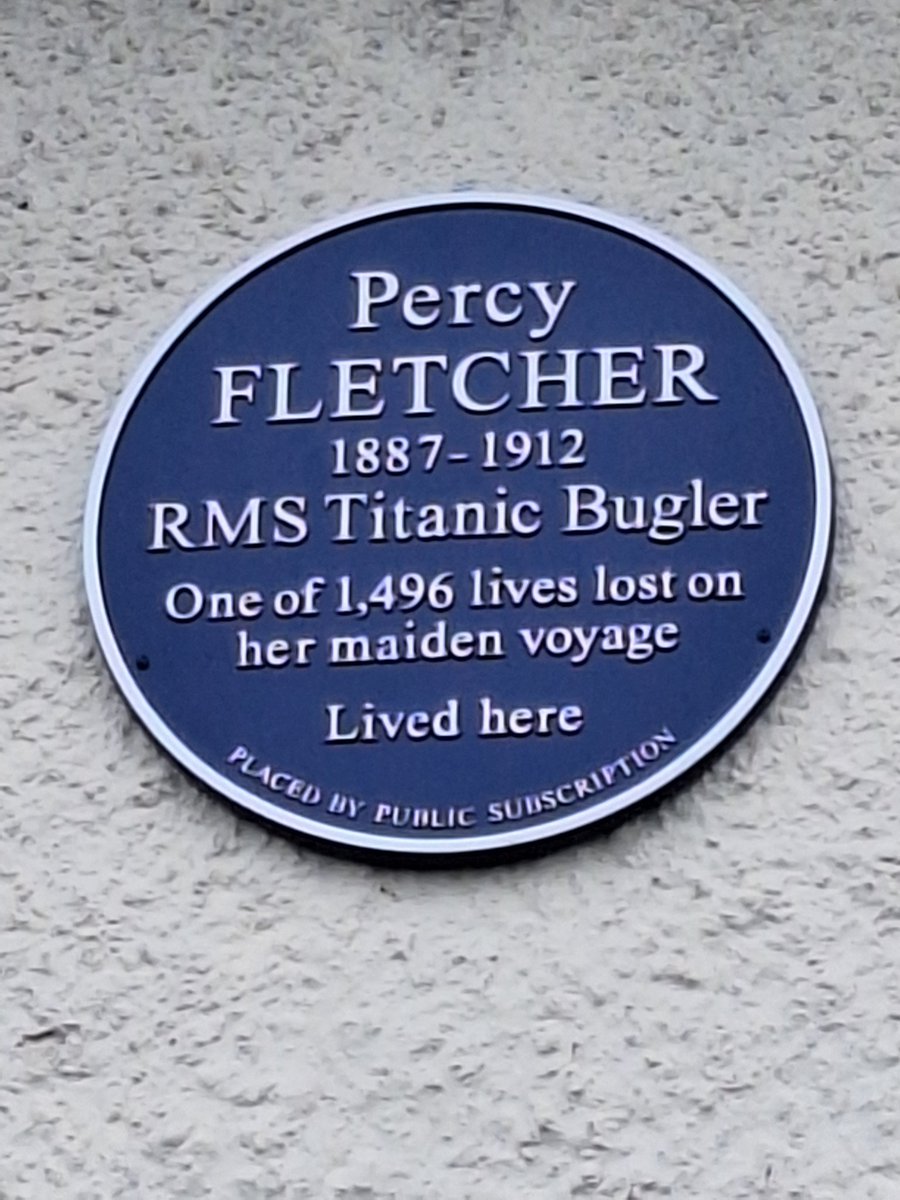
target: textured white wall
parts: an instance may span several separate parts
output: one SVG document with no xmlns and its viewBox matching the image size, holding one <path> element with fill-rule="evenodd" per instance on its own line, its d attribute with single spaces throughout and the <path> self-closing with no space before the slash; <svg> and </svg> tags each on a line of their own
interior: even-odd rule
<svg viewBox="0 0 900 1200">
<path fill-rule="evenodd" d="M 0 1196 L 5 1200 L 209 1197 L 225 1200 L 450 1200 L 533 1197 L 886 1199 L 900 1195 L 900 820 L 896 811 L 898 546 L 897 308 L 900 285 L 900 6 L 893 0 L 617 0 L 308 0 L 0 0 L 2 64 L 0 194 L 0 466 L 0 926 Z M 650 222 L 716 263 L 766 310 L 806 370 L 829 433 L 839 484 L 839 530 L 831 591 L 799 664 L 760 722 L 688 791 L 609 836 L 515 868 L 407 873 L 341 863 L 269 835 L 191 785 L 137 727 L 111 683 L 88 628 L 79 567 L 80 519 L 92 457 L 116 395 L 146 350 L 191 299 L 252 252 L 320 217 L 377 199 L 465 185 L 569 195 Z"/>
</svg>

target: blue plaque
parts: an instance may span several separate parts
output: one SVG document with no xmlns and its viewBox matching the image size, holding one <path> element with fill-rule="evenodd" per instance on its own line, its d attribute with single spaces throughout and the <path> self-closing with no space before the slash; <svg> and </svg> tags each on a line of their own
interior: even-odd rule
<svg viewBox="0 0 900 1200">
<path fill-rule="evenodd" d="M 763 315 L 716 271 L 683 248 L 627 220 L 569 202 L 460 193 L 381 205 L 312 228 L 255 258 L 194 304 L 158 344 L 124 393 L 103 440 L 88 496 L 85 547 L 87 589 L 98 638 L 117 683 L 145 726 L 192 775 L 246 809 L 305 835 L 370 851 L 429 855 L 492 852 L 573 833 L 668 788 L 724 742 L 766 697 L 799 644 L 823 584 L 831 539 L 831 478 L 823 431 L 799 370 Z"/>
</svg>

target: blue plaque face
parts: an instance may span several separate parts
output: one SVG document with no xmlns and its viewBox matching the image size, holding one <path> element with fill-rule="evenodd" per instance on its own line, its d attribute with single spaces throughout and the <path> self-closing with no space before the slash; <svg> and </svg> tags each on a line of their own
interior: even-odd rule
<svg viewBox="0 0 900 1200">
<path fill-rule="evenodd" d="M 144 725 L 188 771 L 232 801 L 288 828 L 346 846 L 419 854 L 495 851 L 584 828 L 667 787 L 717 748 L 761 702 L 798 646 L 823 582 L 830 542 L 831 482 L 824 439 L 811 398 L 792 359 L 760 313 L 713 269 L 666 239 L 611 215 L 564 202 L 462 194 L 381 206 L 316 227 L 249 262 L 189 309 L 153 352 L 125 392 L 103 441 L 89 494 L 85 546 L 88 594 L 99 640 L 118 684 Z"/>
</svg>

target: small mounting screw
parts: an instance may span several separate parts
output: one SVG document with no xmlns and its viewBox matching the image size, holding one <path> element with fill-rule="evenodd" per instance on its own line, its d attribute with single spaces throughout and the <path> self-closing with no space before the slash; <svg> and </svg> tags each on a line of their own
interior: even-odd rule
<svg viewBox="0 0 900 1200">
<path fill-rule="evenodd" d="M 771 632 L 767 629 L 760 629 L 756 636 L 758 641 L 762 644 L 768 644 L 771 640 Z"/>
<path fill-rule="evenodd" d="M 145 655 L 141 655 L 136 660 L 136 666 L 139 671 L 145 671 L 149 669 L 150 665 L 150 659 Z"/>
</svg>

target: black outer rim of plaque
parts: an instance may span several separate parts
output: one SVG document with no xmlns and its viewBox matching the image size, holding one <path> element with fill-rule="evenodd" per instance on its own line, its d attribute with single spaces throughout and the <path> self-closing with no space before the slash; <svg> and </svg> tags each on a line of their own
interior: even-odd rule
<svg viewBox="0 0 900 1200">
<path fill-rule="evenodd" d="M 265 825 L 343 857 L 414 866 L 438 866 L 450 859 L 462 866 L 535 855 L 559 848 L 596 829 L 615 826 L 629 813 L 654 805 L 685 784 L 732 743 L 771 697 L 800 652 L 825 589 L 833 541 L 833 489 L 831 465 L 822 426 L 812 396 L 791 354 L 763 313 L 714 267 L 670 239 L 631 220 L 579 203 L 529 195 L 462 192 L 384 202 L 322 222 L 264 251 L 237 268 L 192 304 L 157 342 L 119 398 L 101 442 L 88 490 L 83 545 L 85 587 L 96 636 L 115 681 L 136 716 L 171 758 L 203 786 L 259 819 Z M 175 735 L 147 700 L 119 648 L 106 607 L 99 561 L 99 531 L 107 474 L 129 418 L 165 358 L 218 301 L 255 274 L 286 255 L 323 238 L 389 217 L 451 207 L 525 210 L 584 222 L 639 241 L 687 268 L 719 293 L 754 330 L 784 374 L 803 421 L 815 482 L 814 528 L 803 583 L 784 631 L 750 686 L 715 724 L 660 771 L 604 801 L 533 828 L 520 827 L 504 833 L 434 839 L 398 838 L 331 826 L 276 806 L 237 785 L 200 758 Z"/>
</svg>

